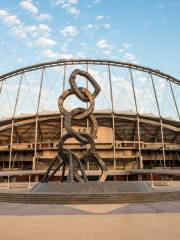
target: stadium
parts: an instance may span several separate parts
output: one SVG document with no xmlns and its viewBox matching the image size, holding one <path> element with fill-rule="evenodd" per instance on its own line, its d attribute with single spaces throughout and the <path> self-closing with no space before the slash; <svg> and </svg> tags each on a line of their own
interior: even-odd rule
<svg viewBox="0 0 180 240">
<path fill-rule="evenodd" d="M 94 113 L 98 123 L 98 132 L 95 138 L 96 150 L 106 164 L 108 169 L 107 181 L 150 180 L 152 176 L 156 180 L 180 180 L 180 114 L 179 110 L 180 100 L 180 80 L 158 70 L 134 64 L 110 60 L 72 59 L 61 59 L 56 61 L 44 63 L 18 69 L 0 76 L 0 96 L 1 116 L 0 123 L 0 170 L 1 182 L 9 177 L 11 181 L 28 181 L 29 177 L 33 181 L 41 180 L 50 163 L 57 153 L 57 143 L 65 131 L 64 126 L 64 119 L 58 109 L 58 98 L 64 90 L 69 88 L 69 76 L 73 70 L 80 69 L 89 72 L 100 85 L 101 91 L 96 100 Z M 88 149 L 88 145 L 81 144 L 75 140 L 69 140 L 65 144 L 66 148 L 80 155 Z M 88 162 L 85 167 L 87 175 L 89 180 L 98 180 L 100 173 L 98 165 L 93 162 Z M 79 132 L 90 132 L 89 120 L 77 122 L 73 121 L 73 128 Z M 82 103 L 74 96 L 69 96 L 65 102 L 66 108 L 71 109 L 77 106 L 86 107 L 86 103 Z M 84 78 L 78 77 L 78 86 L 83 86 L 92 91 L 92 86 Z M 52 180 L 57 180 L 61 175 L 59 171 Z"/>
</svg>

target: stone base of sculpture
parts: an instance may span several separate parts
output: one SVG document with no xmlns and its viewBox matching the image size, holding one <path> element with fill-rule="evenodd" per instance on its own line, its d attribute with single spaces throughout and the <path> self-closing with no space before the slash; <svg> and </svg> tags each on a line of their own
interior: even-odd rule
<svg viewBox="0 0 180 240">
<path fill-rule="evenodd" d="M 37 193 L 66 194 L 112 194 L 134 192 L 151 192 L 153 191 L 150 185 L 145 182 L 129 181 L 130 182 L 122 181 L 116 181 L 96 182 L 91 181 L 84 183 L 79 183 L 73 184 L 75 183 L 69 183 L 65 182 L 65 183 L 54 182 L 42 183 L 38 184 L 34 187 L 32 191 L 33 193 Z"/>
</svg>

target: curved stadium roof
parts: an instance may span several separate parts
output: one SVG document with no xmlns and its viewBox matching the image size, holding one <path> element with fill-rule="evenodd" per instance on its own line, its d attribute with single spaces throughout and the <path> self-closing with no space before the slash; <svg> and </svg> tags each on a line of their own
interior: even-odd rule
<svg viewBox="0 0 180 240">
<path fill-rule="evenodd" d="M 137 120 L 137 116 L 135 113 L 127 112 L 115 112 L 115 126 L 116 140 L 127 141 L 134 141 L 134 134 L 137 140 L 137 130 L 136 126 Z M 54 142 L 55 141 L 59 140 L 60 135 L 61 117 L 60 113 L 56 112 L 40 113 L 38 118 L 39 130 L 41 134 L 41 138 L 44 142 L 48 142 L 51 138 Z M 34 142 L 36 119 L 36 115 L 29 114 L 31 115 L 24 115 L 16 117 L 14 123 L 14 129 L 15 127 L 14 136 L 14 141 L 15 143 L 18 137 L 19 142 L 27 142 L 27 138 L 29 142 Z M 147 142 L 152 141 L 156 138 L 157 141 L 161 142 L 160 123 L 159 118 L 155 116 L 145 115 L 140 115 L 140 125 L 141 141 Z M 164 141 L 170 143 L 180 143 L 180 122 L 170 119 L 163 119 Z M 1 144 L 9 144 L 9 140 L 11 135 L 12 122 L 12 118 L 1 120 L 0 125 L 0 140 Z M 99 126 L 102 126 L 112 128 L 112 113 L 109 111 L 94 112 Z M 81 121 L 77 126 L 86 126 L 86 121 Z M 77 125 L 74 121 L 73 126 Z"/>
</svg>

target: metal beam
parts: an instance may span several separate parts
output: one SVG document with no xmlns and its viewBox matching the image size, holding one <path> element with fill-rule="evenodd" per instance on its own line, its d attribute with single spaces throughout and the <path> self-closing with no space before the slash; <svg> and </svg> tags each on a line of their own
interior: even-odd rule
<svg viewBox="0 0 180 240">
<path fill-rule="evenodd" d="M 86 127 L 88 132 L 89 132 L 89 121 L 87 117 L 86 123 Z M 90 166 L 89 161 L 87 161 L 87 169 L 89 172 Z M 87 90 L 89 86 L 88 85 L 88 81 L 86 78 L 86 88 Z M 89 67 L 87 62 L 86 69 L 86 71 L 89 72 Z M 86 105 L 88 109 L 89 105 L 87 101 L 87 105 Z M 86 150 L 89 150 L 88 144 Z"/>
<path fill-rule="evenodd" d="M 173 98 L 174 103 L 176 110 L 179 120 L 180 120 L 180 115 L 178 107 L 175 96 L 173 88 L 170 80 L 168 80 L 170 87 Z"/>
<path fill-rule="evenodd" d="M 160 125 L 161 133 L 162 144 L 163 158 L 164 168 L 166 168 L 166 162 L 165 149 L 164 138 L 163 123 L 161 113 L 158 99 L 156 90 L 153 77 L 151 73 L 150 77 L 151 75 L 151 80 L 152 84 L 155 97 L 157 107 L 160 121 Z"/>
<path fill-rule="evenodd" d="M 115 179 L 116 163 L 116 153 L 115 138 L 115 124 L 114 109 L 114 105 L 113 96 L 112 85 L 111 72 L 111 68 L 109 64 L 108 66 L 108 73 L 109 83 L 110 91 L 111 107 L 112 123 L 113 139 L 113 157 L 114 173 L 114 179 Z"/>
<path fill-rule="evenodd" d="M 9 172 L 11 169 L 12 153 L 13 138 L 14 132 L 14 124 L 16 111 L 19 98 L 19 95 L 21 87 L 23 77 L 23 73 L 20 78 L 19 84 L 18 86 L 18 90 L 17 92 L 15 104 L 12 118 L 11 129 L 11 136 L 10 145 L 9 160 Z"/>
<path fill-rule="evenodd" d="M 65 88 L 66 74 L 66 63 L 64 66 L 63 80 L 63 83 L 62 88 L 64 93 Z M 62 138 L 63 134 L 63 129 L 64 125 L 63 127 L 64 123 L 63 125 L 64 118 L 62 113 L 61 115 L 61 135 L 60 135 Z"/>
<path fill-rule="evenodd" d="M 35 132 L 35 140 L 34 138 L 35 142 L 34 155 L 33 159 L 33 163 L 32 167 L 34 171 L 36 167 L 37 149 L 37 145 L 38 131 L 38 126 L 39 112 L 40 102 L 42 89 L 42 85 L 44 77 L 44 74 L 45 68 L 43 68 L 42 71 L 40 82 L 39 92 L 38 97 L 37 109 L 36 113 L 36 117 Z"/>
<path fill-rule="evenodd" d="M 143 161 L 141 151 L 141 143 L 140 128 L 140 120 L 138 108 L 136 94 L 135 90 L 134 81 L 131 68 L 129 68 L 130 74 L 131 83 L 133 91 L 134 103 L 135 103 L 136 113 L 137 124 L 138 140 L 138 147 L 139 161 L 139 165 L 140 169 L 143 169 Z"/>
<path fill-rule="evenodd" d="M 1 94 L 3 87 L 4 81 L 2 81 L 0 87 L 0 94 Z"/>
<path fill-rule="evenodd" d="M 162 72 L 158 70 L 150 68 L 135 64 L 124 62 L 118 61 L 114 61 L 95 59 L 73 59 L 67 60 L 63 59 L 59 59 L 59 60 L 43 63 L 38 64 L 22 68 L 15 70 L 5 74 L 2 74 L 0 77 L 0 81 L 13 77 L 22 73 L 24 73 L 40 69 L 46 68 L 57 67 L 55 66 L 74 65 L 84 64 L 93 65 L 103 65 L 107 66 L 107 65 L 111 66 L 115 66 L 129 69 L 130 68 L 136 70 L 137 70 L 155 75 L 171 81 L 179 85 L 180 85 L 180 80 L 179 80 L 176 78 Z"/>
</svg>

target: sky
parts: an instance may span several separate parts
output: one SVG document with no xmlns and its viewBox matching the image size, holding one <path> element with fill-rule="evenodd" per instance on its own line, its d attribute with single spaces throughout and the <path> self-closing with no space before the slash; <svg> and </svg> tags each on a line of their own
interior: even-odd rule
<svg viewBox="0 0 180 240">
<path fill-rule="evenodd" d="M 158 69 L 180 79 L 180 71 L 179 67 L 180 59 L 180 0 L 96 0 L 12 0 L 0 0 L 0 74 L 13 70 L 20 67 L 63 58 L 79 58 L 108 59 L 124 61 L 138 64 Z"/>
<path fill-rule="evenodd" d="M 0 0 L 0 75 L 19 68 L 39 63 L 62 59 L 81 59 L 85 58 L 114 60 L 132 63 L 156 69 L 180 79 L 180 70 L 179 66 L 180 60 L 180 0 L 74 0 Z M 118 68 L 111 68 L 112 88 L 115 111 L 129 111 L 136 112 L 135 107 L 129 69 Z M 57 100 L 63 90 L 63 68 L 45 69 L 39 112 L 58 111 Z M 41 71 L 32 71 L 23 76 L 22 83 L 16 114 L 33 113 L 37 111 L 38 96 L 40 87 Z M 138 111 L 143 114 L 153 114 L 159 116 L 151 81 L 148 74 L 133 70 L 133 74 L 138 107 Z M 96 110 L 111 110 L 111 98 L 109 85 L 108 69 L 102 66 L 89 66 L 89 72 L 101 86 L 101 91 L 96 100 Z M 155 77 L 156 89 L 162 117 L 170 117 L 179 120 L 169 84 L 166 80 Z M 5 82 L 2 88 L 0 102 L 0 117 L 11 116 L 14 108 L 21 76 L 17 76 Z M 72 95 L 66 103 L 66 107 L 73 109 L 82 103 Z M 66 76 L 66 89 L 69 88 L 68 77 L 74 68 L 78 67 L 82 70 L 87 70 L 85 66 L 68 66 Z M 180 106 L 180 87 L 173 85 L 174 92 L 178 106 Z M 78 83 L 85 83 L 84 79 L 77 79 Z"/>
</svg>

